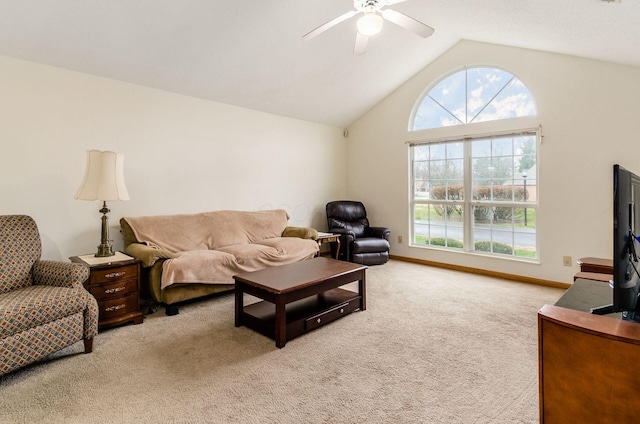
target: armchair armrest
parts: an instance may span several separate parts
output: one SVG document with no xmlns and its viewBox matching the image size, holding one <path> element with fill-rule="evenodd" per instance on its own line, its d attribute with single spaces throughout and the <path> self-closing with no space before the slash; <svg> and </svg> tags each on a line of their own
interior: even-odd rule
<svg viewBox="0 0 640 424">
<path fill-rule="evenodd" d="M 385 227 L 368 227 L 367 234 L 368 236 L 372 237 L 383 238 L 387 240 L 389 240 L 390 236 L 390 229 Z"/>
<path fill-rule="evenodd" d="M 48 285 L 61 287 L 78 288 L 83 288 L 83 284 L 89 277 L 89 268 L 81 264 L 75 263 L 57 261 L 43 260 L 37 260 L 33 267 L 33 282 L 37 285 Z"/>
<path fill-rule="evenodd" d="M 171 259 L 176 257 L 177 255 L 170 251 L 149 246 L 139 243 L 132 243 L 125 248 L 125 253 L 141 261 L 143 267 L 150 267 L 159 260 L 164 259 Z"/>
<path fill-rule="evenodd" d="M 338 227 L 331 227 L 333 228 L 329 228 L 328 232 L 342 235 L 343 236 L 350 236 L 351 240 L 355 239 L 355 233 L 352 231 L 344 228 Z"/>
<path fill-rule="evenodd" d="M 309 227 L 301 227 L 287 226 L 282 233 L 282 237 L 300 237 L 298 238 L 317 240 L 318 236 L 318 232 L 316 229 Z"/>
<path fill-rule="evenodd" d="M 329 232 L 331 233 L 338 234 L 345 237 L 345 240 L 349 240 L 351 241 L 355 240 L 357 234 L 352 231 L 345 228 L 337 227 L 332 227 L 334 228 L 329 228 Z"/>
</svg>

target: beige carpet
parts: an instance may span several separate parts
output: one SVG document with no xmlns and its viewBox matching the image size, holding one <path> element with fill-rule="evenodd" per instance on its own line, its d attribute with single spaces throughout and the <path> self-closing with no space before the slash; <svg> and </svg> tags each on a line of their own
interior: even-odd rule
<svg viewBox="0 0 640 424">
<path fill-rule="evenodd" d="M 55 357 L 0 378 L 0 423 L 287 423 L 538 423 L 537 354 L 537 311 L 543 304 L 552 304 L 562 295 L 562 290 L 467 274 L 392 260 L 383 266 L 369 267 L 367 278 L 367 308 L 287 343 L 284 349 L 277 349 L 273 341 L 246 328 L 234 328 L 233 293 L 182 306 L 179 316 L 167 317 L 162 311 L 146 317 L 143 325 L 129 325 L 102 332 L 94 342 L 94 352 L 84 356 L 80 342 Z"/>
</svg>

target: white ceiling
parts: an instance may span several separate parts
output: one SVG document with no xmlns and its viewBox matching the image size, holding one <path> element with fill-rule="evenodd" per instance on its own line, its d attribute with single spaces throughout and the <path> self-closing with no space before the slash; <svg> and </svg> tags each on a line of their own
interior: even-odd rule
<svg viewBox="0 0 640 424">
<path fill-rule="evenodd" d="M 339 127 L 346 127 L 412 76 L 459 41 L 465 39 L 535 49 L 640 66 L 640 1 L 622 0 L 618 3 L 607 3 L 600 0 L 410 0 L 390 7 L 436 28 L 434 35 L 425 40 L 386 21 L 381 33 L 370 39 L 367 53 L 361 57 L 352 55 L 356 32 L 354 17 L 309 41 L 302 43 L 301 35 L 353 8 L 353 0 L 0 0 L 0 54 L 225 103 Z"/>
</svg>

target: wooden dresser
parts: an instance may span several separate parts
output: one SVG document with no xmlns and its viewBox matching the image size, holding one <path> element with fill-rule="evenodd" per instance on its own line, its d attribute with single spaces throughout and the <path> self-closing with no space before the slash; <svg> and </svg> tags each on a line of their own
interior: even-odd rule
<svg viewBox="0 0 640 424">
<path fill-rule="evenodd" d="M 131 322 L 135 324 L 143 323 L 143 316 L 140 310 L 140 262 L 118 252 L 116 256 L 111 258 L 111 262 L 108 258 L 93 259 L 90 255 L 70 257 L 70 261 L 86 265 L 90 270 L 90 277 L 84 284 L 86 289 L 96 298 L 99 308 L 99 330 Z"/>
</svg>

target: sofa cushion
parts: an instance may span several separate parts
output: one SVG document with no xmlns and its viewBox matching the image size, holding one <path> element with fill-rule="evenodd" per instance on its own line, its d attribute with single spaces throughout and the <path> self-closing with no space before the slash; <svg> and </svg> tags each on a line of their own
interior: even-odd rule
<svg viewBox="0 0 640 424">
<path fill-rule="evenodd" d="M 0 337 L 4 338 L 36 326 L 43 323 L 47 323 L 86 310 L 86 299 L 84 295 L 77 292 L 81 289 L 75 288 L 57 287 L 53 286 L 37 285 L 14 290 L 7 293 L 0 294 Z"/>
<path fill-rule="evenodd" d="M 236 258 L 238 269 L 243 272 L 254 271 L 265 267 L 272 266 L 282 265 L 298 261 L 302 259 L 313 257 L 318 250 L 317 243 L 313 240 L 289 237 L 274 237 L 276 238 L 265 239 L 253 244 L 228 246 L 217 250 L 233 254 Z"/>
<path fill-rule="evenodd" d="M 278 252 L 276 248 L 261 244 L 238 244 L 219 248 L 218 251 L 228 253 L 234 256 L 235 260 L 238 265 L 251 265 L 261 258 L 276 257 L 278 256 Z"/>
<path fill-rule="evenodd" d="M 216 250 L 194 250 L 178 253 L 175 258 L 164 261 L 162 265 L 162 271 L 161 288 L 163 289 L 174 283 L 193 283 L 228 284 L 229 281 L 236 272 L 236 261 L 234 255 L 224 252 Z"/>
</svg>

